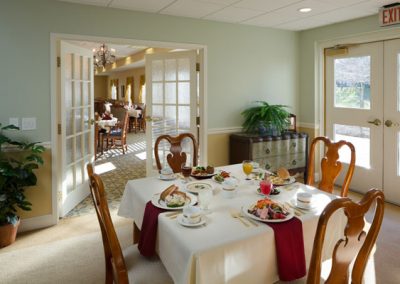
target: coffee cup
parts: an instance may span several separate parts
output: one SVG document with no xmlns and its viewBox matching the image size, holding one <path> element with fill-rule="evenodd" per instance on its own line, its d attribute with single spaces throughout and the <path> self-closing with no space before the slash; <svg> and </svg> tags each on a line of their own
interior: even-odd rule
<svg viewBox="0 0 400 284">
<path fill-rule="evenodd" d="M 160 173 L 160 177 L 163 178 L 170 178 L 173 174 L 173 172 L 171 168 L 166 167 L 162 169 L 161 169 Z"/>
<path fill-rule="evenodd" d="M 302 206 L 305 207 L 310 207 L 311 204 L 312 194 L 311 194 L 307 192 L 301 192 L 297 193 L 297 203 Z"/>
<path fill-rule="evenodd" d="M 196 224 L 200 222 L 201 220 L 201 209 L 198 207 L 193 206 L 189 205 L 190 206 L 185 206 L 183 209 L 183 221 L 189 224 Z"/>
</svg>

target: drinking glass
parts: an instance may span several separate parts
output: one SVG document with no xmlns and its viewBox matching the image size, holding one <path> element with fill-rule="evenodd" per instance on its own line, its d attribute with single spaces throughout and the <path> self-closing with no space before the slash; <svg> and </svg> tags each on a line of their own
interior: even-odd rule
<svg viewBox="0 0 400 284">
<path fill-rule="evenodd" d="M 263 194 L 269 196 L 273 189 L 273 185 L 271 181 L 269 180 L 264 180 L 260 181 L 260 192 Z"/>
<path fill-rule="evenodd" d="M 181 171 L 184 178 L 184 183 L 187 183 L 188 181 L 188 179 L 192 171 L 192 167 L 190 163 L 189 164 L 183 163 L 181 166 Z"/>
<path fill-rule="evenodd" d="M 246 180 L 250 180 L 249 176 L 251 173 L 253 169 L 253 164 L 251 160 L 244 160 L 242 164 L 243 170 L 243 171 L 246 175 Z"/>
<path fill-rule="evenodd" d="M 206 189 L 201 191 L 198 194 L 198 199 L 200 208 L 203 210 L 204 214 L 210 213 L 210 211 L 208 208 L 208 207 L 212 200 L 213 194 L 212 190 Z"/>
</svg>

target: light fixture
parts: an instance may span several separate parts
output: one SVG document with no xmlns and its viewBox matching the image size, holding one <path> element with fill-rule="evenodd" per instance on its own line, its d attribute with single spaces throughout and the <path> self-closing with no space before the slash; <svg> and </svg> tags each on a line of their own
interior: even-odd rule
<svg viewBox="0 0 400 284">
<path fill-rule="evenodd" d="M 298 9 L 299 12 L 303 13 L 307 13 L 311 11 L 312 11 L 312 9 L 308 7 L 306 7 Z"/>
<path fill-rule="evenodd" d="M 115 52 L 115 49 L 108 49 L 108 48 L 103 42 L 98 49 L 93 49 L 93 53 L 94 53 L 93 57 L 94 61 L 94 66 L 97 67 L 105 67 L 105 65 L 110 63 L 110 64 L 115 62 L 116 58 L 114 54 L 111 54 Z"/>
</svg>

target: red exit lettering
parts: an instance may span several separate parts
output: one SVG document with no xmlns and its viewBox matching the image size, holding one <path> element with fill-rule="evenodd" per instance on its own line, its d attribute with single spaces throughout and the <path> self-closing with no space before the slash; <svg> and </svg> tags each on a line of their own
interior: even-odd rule
<svg viewBox="0 0 400 284">
<path fill-rule="evenodd" d="M 393 7 L 384 8 L 380 10 L 381 27 L 382 26 L 391 25 L 400 23 L 400 6 L 391 6 Z"/>
</svg>

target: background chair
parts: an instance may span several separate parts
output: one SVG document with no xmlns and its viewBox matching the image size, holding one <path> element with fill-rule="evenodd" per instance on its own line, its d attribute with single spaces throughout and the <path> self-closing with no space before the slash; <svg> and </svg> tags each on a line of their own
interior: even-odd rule
<svg viewBox="0 0 400 284">
<path fill-rule="evenodd" d="M 165 284 L 173 282 L 160 261 L 157 259 L 153 260 L 149 260 L 141 256 L 136 246 L 130 246 L 122 251 L 118 238 L 113 225 L 107 201 L 103 183 L 99 175 L 94 174 L 92 165 L 88 163 L 87 170 L 90 181 L 90 190 L 101 230 L 104 250 L 106 271 L 106 279 L 105 283 L 117 283 L 121 284 L 130 283 L 144 283 Z"/>
<path fill-rule="evenodd" d="M 316 232 L 307 281 L 308 284 L 319 284 L 321 271 L 321 258 L 326 229 L 329 218 L 339 209 L 343 209 L 348 219 L 344 232 L 344 238 L 338 241 L 333 252 L 331 271 L 325 283 L 348 283 L 351 276 L 351 282 L 356 284 L 361 283 L 367 262 L 376 240 L 382 223 L 384 212 L 384 195 L 382 191 L 375 189 L 370 189 L 359 203 L 352 202 L 349 198 L 342 198 L 333 200 L 324 210 L 320 216 Z M 376 200 L 376 208 L 372 224 L 367 233 L 364 231 L 365 221 L 365 215 L 375 202 Z M 352 261 L 355 260 L 351 272 L 349 271 Z"/>
<path fill-rule="evenodd" d="M 129 124 L 129 115 L 127 111 L 125 109 L 125 112 L 123 120 L 118 122 L 110 131 L 107 135 L 106 137 L 107 143 L 107 148 L 109 148 L 109 145 L 111 141 L 111 147 L 120 148 L 122 149 L 124 155 L 127 150 L 127 143 L 126 138 L 128 130 Z"/>
<path fill-rule="evenodd" d="M 355 149 L 352 143 L 342 140 L 335 143 L 326 137 L 318 137 L 314 138 L 310 147 L 310 152 L 308 161 L 309 163 L 308 168 L 307 179 L 306 184 L 310 185 L 314 185 L 314 165 L 315 149 L 318 142 L 321 141 L 324 143 L 326 152 L 325 150 L 324 156 L 321 161 L 321 180 L 317 187 L 322 190 L 333 194 L 334 184 L 342 169 L 342 164 L 339 160 L 339 149 L 343 146 L 349 146 L 351 153 L 351 158 L 349 164 L 348 170 L 343 183 L 341 193 L 341 197 L 346 197 L 348 193 L 349 186 L 354 172 L 356 155 L 355 157 Z"/>
<path fill-rule="evenodd" d="M 187 158 L 187 154 L 184 152 L 182 152 L 182 142 L 185 137 L 191 139 L 193 145 L 192 162 L 192 166 L 197 166 L 198 148 L 196 140 L 194 136 L 190 133 L 182 133 L 177 136 L 163 135 L 160 136 L 156 139 L 154 149 L 155 157 L 158 170 L 160 171 L 162 168 L 159 155 L 159 145 L 161 141 L 165 139 L 171 145 L 169 150 L 170 152 L 167 156 L 167 161 L 169 165 L 175 174 L 176 173 L 181 172 L 181 165 L 186 162 Z"/>
</svg>

